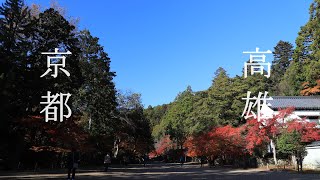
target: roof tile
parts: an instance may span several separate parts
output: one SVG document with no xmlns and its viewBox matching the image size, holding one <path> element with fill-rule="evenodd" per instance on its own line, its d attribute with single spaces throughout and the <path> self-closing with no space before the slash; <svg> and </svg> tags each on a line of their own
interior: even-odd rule
<svg viewBox="0 0 320 180">
<path fill-rule="evenodd" d="M 289 107 L 295 107 L 296 110 L 320 110 L 320 96 L 272 96 L 273 100 L 267 100 L 267 103 L 270 103 L 272 109 L 277 109 L 281 108 L 281 109 Z"/>
</svg>

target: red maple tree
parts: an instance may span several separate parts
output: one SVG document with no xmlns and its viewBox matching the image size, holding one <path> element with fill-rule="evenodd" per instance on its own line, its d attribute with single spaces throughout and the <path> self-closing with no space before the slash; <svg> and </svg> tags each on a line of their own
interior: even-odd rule
<svg viewBox="0 0 320 180">
<path fill-rule="evenodd" d="M 186 142 L 184 146 L 188 148 L 188 156 L 194 157 L 197 156 L 206 156 L 214 158 L 220 156 L 240 156 L 245 152 L 240 149 L 244 149 L 245 145 L 244 137 L 242 136 L 241 132 L 242 127 L 235 128 L 229 125 L 225 126 L 213 128 L 211 131 L 195 136 L 189 137 Z"/>
<path fill-rule="evenodd" d="M 30 149 L 36 152 L 42 151 L 61 152 L 66 152 L 70 151 L 72 147 L 74 147 L 83 152 L 91 151 L 93 148 L 91 144 L 89 144 L 88 140 L 89 134 L 76 124 L 77 121 L 77 117 L 72 117 L 62 122 L 45 122 L 44 117 L 42 116 L 29 116 L 27 117 L 15 122 L 19 128 L 20 132 L 24 135 L 24 138 Z"/>
<path fill-rule="evenodd" d="M 290 121 L 286 123 L 287 128 L 287 132 L 289 132 L 289 133 L 294 131 L 298 132 L 301 136 L 301 141 L 305 143 L 316 141 L 320 140 L 320 130 L 318 127 L 317 129 L 317 124 L 313 122 L 309 122 L 304 119 L 300 120 L 298 120 Z"/>
<path fill-rule="evenodd" d="M 172 141 L 171 140 L 169 135 L 165 135 L 165 136 L 161 138 L 158 144 L 156 145 L 156 149 L 149 154 L 149 156 L 153 156 L 162 155 L 174 145 Z"/>
</svg>

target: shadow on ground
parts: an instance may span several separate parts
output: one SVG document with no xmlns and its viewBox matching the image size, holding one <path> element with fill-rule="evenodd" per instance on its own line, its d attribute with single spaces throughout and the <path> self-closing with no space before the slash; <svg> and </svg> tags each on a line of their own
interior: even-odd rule
<svg viewBox="0 0 320 180">
<path fill-rule="evenodd" d="M 200 167 L 200 165 L 192 164 L 186 164 L 181 167 L 179 164 L 172 164 L 155 163 L 153 164 L 149 164 L 145 167 L 140 165 L 136 165 L 125 167 L 111 167 L 109 172 L 102 172 L 101 170 L 93 169 L 79 169 L 79 170 L 75 178 L 80 180 L 93 179 L 101 180 L 104 179 L 172 179 L 176 180 L 199 179 L 220 179 L 227 180 L 231 179 L 248 180 L 283 180 L 287 179 L 294 180 L 320 180 L 320 174 L 299 174 L 294 172 L 276 171 L 268 171 L 260 169 L 246 169 L 218 168 Z M 54 172 L 43 172 L 39 173 L 29 172 L 0 172 L 0 179 L 17 179 L 32 180 L 49 179 L 53 180 L 60 179 L 66 179 L 66 175 L 64 171 L 58 171 Z"/>
</svg>

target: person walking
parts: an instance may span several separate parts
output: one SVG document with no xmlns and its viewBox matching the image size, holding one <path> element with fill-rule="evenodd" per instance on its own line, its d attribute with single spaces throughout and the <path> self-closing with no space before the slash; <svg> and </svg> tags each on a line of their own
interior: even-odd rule
<svg viewBox="0 0 320 180">
<path fill-rule="evenodd" d="M 145 153 L 142 159 L 143 159 L 144 168 L 146 166 L 146 162 L 148 159 L 148 157 Z"/>
<path fill-rule="evenodd" d="M 184 156 L 182 154 L 180 157 L 180 162 L 181 168 L 184 163 Z"/>
<path fill-rule="evenodd" d="M 199 167 L 203 167 L 205 160 L 205 156 L 201 156 L 200 159 L 201 166 Z"/>
<path fill-rule="evenodd" d="M 78 169 L 79 160 L 80 162 L 79 157 L 79 153 L 75 151 L 77 150 L 74 148 L 72 148 L 72 151 L 68 154 L 67 159 L 68 174 L 68 178 L 66 179 L 71 180 L 70 177 L 70 176 L 72 172 L 72 177 L 71 175 L 72 180 L 75 180 L 75 174 L 77 167 Z"/>
<path fill-rule="evenodd" d="M 124 166 L 127 166 L 127 158 L 125 154 L 123 157 L 123 162 Z"/>
<path fill-rule="evenodd" d="M 106 171 L 107 173 L 108 169 L 109 165 L 110 167 L 111 162 L 111 158 L 109 154 L 108 152 L 104 158 L 104 168 L 105 166 L 104 171 Z"/>
</svg>

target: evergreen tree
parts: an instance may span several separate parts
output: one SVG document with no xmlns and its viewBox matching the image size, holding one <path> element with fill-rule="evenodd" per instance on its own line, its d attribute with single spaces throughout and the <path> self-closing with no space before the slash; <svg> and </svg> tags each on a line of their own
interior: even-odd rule
<svg viewBox="0 0 320 180">
<path fill-rule="evenodd" d="M 209 97 L 208 93 L 208 89 L 204 91 L 200 91 L 195 93 L 194 98 L 193 107 L 194 107 L 189 119 L 191 119 L 193 123 L 191 125 L 190 129 L 189 134 L 198 134 L 204 132 L 210 131 L 211 130 L 213 126 L 217 126 L 219 122 L 215 121 L 215 116 L 213 112 L 212 106 L 211 106 Z"/>
<path fill-rule="evenodd" d="M 22 107 L 26 102 L 22 100 L 24 95 L 23 87 L 25 78 L 24 76 L 26 72 L 28 52 L 30 48 L 31 43 L 28 39 L 31 37 L 33 24 L 31 19 L 29 9 L 25 7 L 22 0 L 7 0 L 0 8 L 0 100 L 1 98 L 0 107 L 0 159 L 10 160 L 8 166 L 12 168 L 19 157 L 18 155 L 21 147 L 19 142 L 23 141 L 23 139 L 13 132 L 12 123 L 25 112 L 25 108 Z"/>
<path fill-rule="evenodd" d="M 82 86 L 78 89 L 75 102 L 75 106 L 77 106 L 80 113 L 84 113 L 88 115 L 87 119 L 84 120 L 86 123 L 85 127 L 90 129 L 90 133 L 94 135 L 111 135 L 115 132 L 114 129 L 117 125 L 116 98 L 116 93 L 115 86 L 112 80 L 115 76 L 115 73 L 110 71 L 110 59 L 102 46 L 98 42 L 98 38 L 92 36 L 88 30 L 80 31 L 77 36 L 79 40 L 81 55 L 79 56 L 81 73 L 84 79 Z"/>
<path fill-rule="evenodd" d="M 136 93 L 129 92 L 125 94 L 123 93 L 118 93 L 118 109 L 120 113 L 120 119 L 121 121 L 117 123 L 118 127 L 116 133 L 115 131 L 117 142 L 115 140 L 116 148 L 117 155 L 120 147 L 121 150 L 136 156 L 140 156 L 150 152 L 153 148 L 153 139 L 151 133 L 151 129 L 150 122 L 143 113 L 143 106 L 141 102 L 141 95 Z"/>
<path fill-rule="evenodd" d="M 178 94 L 178 95 L 175 99 L 175 101 L 171 104 L 170 105 L 168 110 L 165 115 L 162 119 L 160 124 L 157 128 L 157 134 L 154 135 L 158 138 L 159 138 L 165 135 L 170 135 L 171 140 L 172 140 L 177 143 L 177 144 L 181 149 L 183 146 L 183 144 L 186 139 L 187 135 L 190 133 L 190 129 L 192 126 L 194 122 L 190 117 L 190 115 L 193 110 L 194 94 L 190 86 L 188 86 L 186 90 Z"/>
<path fill-rule="evenodd" d="M 283 41 L 279 41 L 275 47 L 273 53 L 274 59 L 272 62 L 271 71 L 270 82 L 270 90 L 272 95 L 283 95 L 286 90 L 282 89 L 279 85 L 285 73 L 289 66 L 292 59 L 293 51 L 293 45 L 288 42 Z"/>
<path fill-rule="evenodd" d="M 168 105 L 166 104 L 162 104 L 164 105 L 159 105 L 154 107 L 150 106 L 148 106 L 148 108 L 144 110 L 144 114 L 146 115 L 147 119 L 149 119 L 152 127 L 156 126 L 156 125 L 160 124 L 161 120 L 167 111 L 168 107 Z"/>
<path fill-rule="evenodd" d="M 308 86 L 312 87 L 317 85 L 316 81 L 320 78 L 320 53 L 319 49 L 320 41 L 320 9 L 319 0 L 315 0 L 310 6 L 309 11 L 310 16 L 308 21 L 301 29 L 296 40 L 296 47 L 294 51 L 293 57 L 293 61 L 285 75 L 284 79 L 282 84 L 294 90 L 286 95 L 299 95 L 301 90 L 303 89 L 303 83 L 307 82 Z"/>
<path fill-rule="evenodd" d="M 252 75 L 251 75 L 246 78 L 238 76 L 234 77 L 232 80 L 232 87 L 230 91 L 232 92 L 232 103 L 230 111 L 233 113 L 231 113 L 233 121 L 234 119 L 233 125 L 237 126 L 246 122 L 244 118 L 240 116 L 242 114 L 245 107 L 245 100 L 241 99 L 247 97 L 247 94 L 249 90 L 251 92 L 251 96 L 258 96 L 259 92 L 264 93 L 265 93 L 265 91 L 269 92 L 268 78 L 260 74 L 254 74 Z"/>
<path fill-rule="evenodd" d="M 231 88 L 231 80 L 228 76 L 226 72 L 223 68 L 219 67 L 215 73 L 215 76 L 213 80 L 212 85 L 208 90 L 209 104 L 214 115 L 214 119 L 217 123 L 218 124 L 223 125 L 228 124 L 232 124 L 233 120 L 231 116 L 232 112 L 230 110 L 233 98 Z"/>
</svg>

